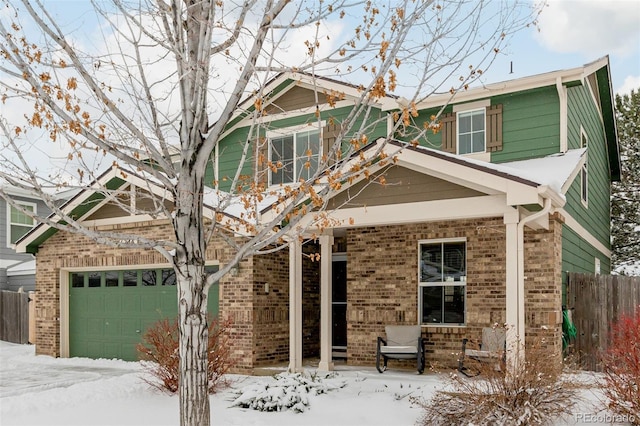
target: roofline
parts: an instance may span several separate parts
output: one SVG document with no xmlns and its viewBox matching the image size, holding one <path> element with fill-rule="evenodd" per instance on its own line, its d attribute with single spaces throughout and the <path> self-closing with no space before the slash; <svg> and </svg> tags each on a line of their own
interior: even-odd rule
<svg viewBox="0 0 640 426">
<path fill-rule="evenodd" d="M 563 70 L 554 71 L 501 82 L 487 84 L 482 86 L 463 91 L 459 91 L 452 95 L 449 93 L 430 96 L 424 101 L 417 104 L 416 107 L 418 110 L 439 107 L 446 104 L 456 104 L 489 97 L 521 91 L 534 89 L 549 86 L 555 86 L 559 78 L 562 84 L 566 84 L 577 81 L 582 82 L 587 76 L 609 64 L 608 56 L 606 56 L 597 60 L 579 67 Z M 383 107 L 383 111 L 388 110 Z"/>
<path fill-rule="evenodd" d="M 475 163 L 470 162 L 456 156 L 446 154 L 442 152 L 424 147 L 418 147 L 396 140 L 390 140 L 388 143 L 397 147 L 419 153 L 453 163 L 457 164 L 513 181 L 522 184 L 533 187 L 540 187 L 540 184 L 521 177 L 516 176 Z"/>
</svg>

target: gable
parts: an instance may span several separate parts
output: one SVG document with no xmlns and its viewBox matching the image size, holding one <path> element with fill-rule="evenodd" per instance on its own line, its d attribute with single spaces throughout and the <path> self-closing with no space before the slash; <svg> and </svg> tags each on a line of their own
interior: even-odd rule
<svg viewBox="0 0 640 426">
<path fill-rule="evenodd" d="M 433 176 L 415 171 L 408 168 L 397 166 L 390 166 L 377 173 L 369 180 L 364 180 L 343 191 L 331 200 L 329 204 L 330 209 L 343 208 L 341 207 L 388 205 L 409 203 L 414 202 L 464 198 L 480 196 L 486 194 Z M 374 180 L 379 174 L 384 174 L 386 184 L 382 185 Z"/>
<path fill-rule="evenodd" d="M 164 216 L 162 209 L 163 207 L 171 212 L 173 204 L 169 200 L 159 200 L 158 197 L 141 188 L 130 185 L 115 195 L 114 200 L 109 200 L 97 208 L 86 217 L 82 221 L 93 221 L 118 218 L 139 215 Z"/>
<path fill-rule="evenodd" d="M 322 93 L 318 91 L 318 102 L 316 102 L 316 94 L 312 90 L 298 86 L 294 86 L 269 104 L 265 109 L 265 114 L 270 115 L 277 114 L 297 110 L 314 106 L 318 104 L 322 104 L 327 103 L 326 96 Z"/>
</svg>

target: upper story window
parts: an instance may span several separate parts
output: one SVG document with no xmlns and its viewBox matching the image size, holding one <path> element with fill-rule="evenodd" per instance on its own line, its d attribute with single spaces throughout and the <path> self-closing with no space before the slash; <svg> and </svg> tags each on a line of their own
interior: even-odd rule
<svg viewBox="0 0 640 426">
<path fill-rule="evenodd" d="M 321 130 L 312 128 L 306 126 L 300 130 L 288 129 L 268 132 L 267 136 L 269 140 L 269 159 L 272 164 L 276 166 L 276 170 L 271 169 L 269 173 L 269 181 L 270 185 L 288 184 L 308 179 L 315 174 L 318 168 L 319 159 L 322 151 L 321 146 Z"/>
<path fill-rule="evenodd" d="M 456 325 L 465 324 L 466 307 L 466 240 L 445 240 L 443 241 L 423 241 L 419 243 L 419 293 L 418 297 L 420 322 L 424 325 L 439 325 L 443 324 Z"/>
<path fill-rule="evenodd" d="M 31 216 L 8 204 L 8 216 L 9 220 L 8 227 L 8 245 L 11 246 L 34 226 L 34 220 Z M 21 202 L 19 201 L 15 203 L 19 205 L 25 210 L 37 214 L 37 208 L 35 203 Z"/>
<path fill-rule="evenodd" d="M 502 104 L 491 105 L 489 99 L 465 104 L 454 105 L 453 112 L 445 114 L 441 117 L 442 151 L 462 155 L 473 155 L 478 159 L 489 161 L 489 156 L 491 152 L 502 150 L 503 144 L 502 119 Z"/>
<path fill-rule="evenodd" d="M 587 148 L 587 152 L 585 155 L 585 160 L 582 167 L 581 172 L 581 201 L 586 207 L 588 203 L 588 140 L 586 134 L 582 129 L 581 134 L 581 148 Z"/>
<path fill-rule="evenodd" d="M 485 109 L 480 109 L 466 112 L 458 112 L 457 122 L 458 124 L 457 136 L 458 144 L 458 154 L 468 154 L 472 153 L 485 152 Z"/>
</svg>

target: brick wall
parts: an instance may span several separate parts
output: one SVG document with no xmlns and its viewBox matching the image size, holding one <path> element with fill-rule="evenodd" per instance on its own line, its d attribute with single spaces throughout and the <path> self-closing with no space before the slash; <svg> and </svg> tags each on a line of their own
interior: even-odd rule
<svg viewBox="0 0 640 426">
<path fill-rule="evenodd" d="M 289 361 L 289 261 L 288 248 L 273 253 L 254 257 L 254 314 L 255 318 L 254 331 L 254 346 L 255 366 L 261 366 Z M 269 292 L 265 293 L 265 284 L 269 285 Z"/>
<path fill-rule="evenodd" d="M 550 359 L 554 359 L 560 364 L 562 356 L 562 291 L 561 282 L 562 276 L 561 259 L 562 245 L 562 224 L 564 220 L 561 215 L 555 214 L 550 217 L 549 230 L 526 230 L 524 246 L 525 254 L 525 310 L 526 314 L 525 341 L 527 345 L 543 345 Z"/>
<path fill-rule="evenodd" d="M 504 323 L 506 318 L 505 301 L 505 268 L 506 256 L 505 227 L 501 217 L 492 219 L 449 221 L 393 226 L 366 227 L 349 230 L 347 236 L 348 278 L 348 305 L 347 322 L 348 342 L 347 357 L 350 364 L 372 365 L 375 361 L 376 337 L 384 335 L 384 326 L 388 324 L 416 324 L 418 320 L 418 242 L 422 240 L 451 238 L 467 238 L 467 272 L 466 327 L 424 327 L 423 334 L 427 341 L 427 362 L 447 366 L 455 366 L 463 337 L 481 340 L 481 328 L 496 323 Z M 555 354 L 557 338 L 560 328 L 549 324 L 549 315 L 559 304 L 561 288 L 560 271 L 560 227 L 553 223 L 549 231 L 528 231 L 526 241 L 527 271 L 527 313 L 535 318 L 527 330 L 528 337 L 544 333 Z M 541 323 L 548 328 L 542 332 Z"/>
<path fill-rule="evenodd" d="M 37 334 L 36 339 L 36 353 L 49 355 L 55 357 L 60 356 L 60 271 L 69 268 L 101 269 L 117 266 L 132 266 L 158 264 L 167 264 L 167 260 L 153 249 L 125 249 L 99 245 L 86 237 L 59 231 L 50 238 L 41 246 L 37 256 L 36 288 L 38 299 L 36 311 Z M 237 276 L 227 274 L 220 282 L 220 316 L 231 318 L 233 324 L 230 331 L 232 354 L 236 362 L 236 371 L 250 371 L 255 363 L 254 333 L 253 268 L 253 259 L 248 259 L 241 262 Z M 149 238 L 174 240 L 173 229 L 168 221 L 149 221 L 116 226 L 118 231 L 126 232 L 135 227 L 135 234 Z M 222 266 L 230 260 L 233 253 L 232 249 L 220 239 L 215 239 L 210 243 L 207 253 L 207 260 L 218 260 Z M 114 227 L 101 227 L 97 230 L 107 231 Z"/>
</svg>

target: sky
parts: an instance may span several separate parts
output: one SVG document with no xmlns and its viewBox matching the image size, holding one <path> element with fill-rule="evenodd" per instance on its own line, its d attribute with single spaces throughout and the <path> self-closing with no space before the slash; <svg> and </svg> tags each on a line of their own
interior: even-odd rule
<svg viewBox="0 0 640 426">
<path fill-rule="evenodd" d="M 613 90 L 617 93 L 628 93 L 632 89 L 640 89 L 640 0 L 548 0 L 537 26 L 531 26 L 517 33 L 506 48 L 501 50 L 491 68 L 485 70 L 480 80 L 472 85 L 494 83 L 558 70 L 575 68 L 609 55 Z M 92 10 L 90 0 L 43 0 L 46 6 L 61 27 L 70 31 L 88 31 L 98 35 L 101 29 L 100 22 Z M 67 168 L 67 148 L 59 144 L 49 145 L 48 152 L 39 152 L 41 145 L 32 145 L 28 154 L 34 158 L 47 158 L 46 162 L 55 162 Z M 282 55 L 286 58 L 304 57 L 305 49 L 297 32 L 288 41 L 290 50 Z M 24 115 L 32 109 L 3 108 L 0 103 L 0 116 L 12 123 L 21 123 Z M 334 43 L 352 27 L 348 21 L 327 26 L 327 31 L 332 35 Z M 89 52 L 101 49 L 92 44 L 92 37 L 80 39 Z M 173 93 L 162 102 L 171 109 L 178 105 L 177 99 Z M 219 67 L 222 73 L 237 73 L 232 67 Z M 497 4 L 510 5 L 513 0 L 498 0 Z M 523 0 L 532 5 L 539 0 Z M 226 105 L 224 96 L 217 104 Z M 345 76 L 345 81 L 356 83 Z M 389 0 L 389 4 L 393 5 L 395 0 Z M 211 121 L 217 117 L 212 114 Z"/>
<path fill-rule="evenodd" d="M 640 88 L 640 0 L 548 0 L 540 17 L 537 28 L 532 26 L 518 33 L 507 48 L 499 56 L 493 67 L 485 74 L 484 83 L 503 81 L 553 71 L 578 67 L 607 55 L 610 59 L 614 93 L 627 93 L 633 88 Z M 48 8 L 64 22 L 72 25 L 95 24 L 95 15 L 89 12 L 89 0 L 44 0 Z M 531 4 L 538 4 L 539 0 L 531 0 Z M 503 0 L 508 4 L 512 0 Z"/>
</svg>

